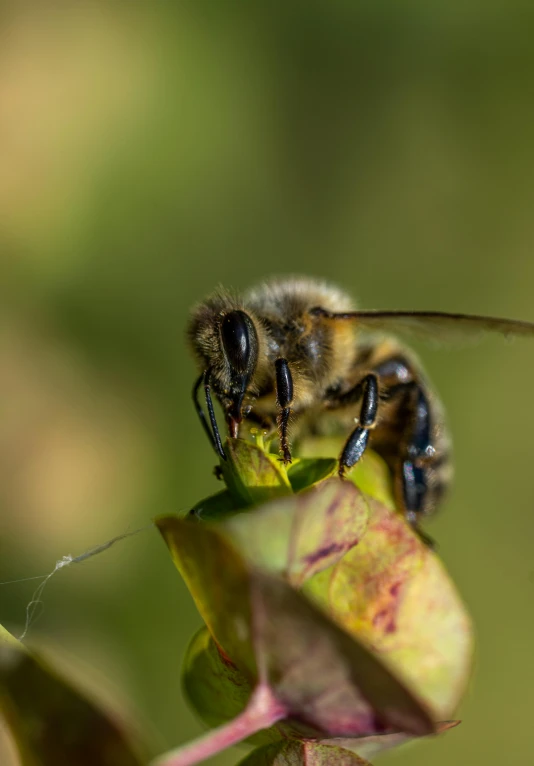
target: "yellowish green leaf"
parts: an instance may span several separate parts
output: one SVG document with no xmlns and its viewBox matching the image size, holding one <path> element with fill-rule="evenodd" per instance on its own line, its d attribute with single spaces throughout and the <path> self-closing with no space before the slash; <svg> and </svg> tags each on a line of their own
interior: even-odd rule
<svg viewBox="0 0 534 766">
<path fill-rule="evenodd" d="M 226 461 L 221 461 L 222 474 L 235 503 L 235 508 L 243 508 L 258 505 L 273 498 L 283 496 L 292 492 L 285 468 L 275 455 L 269 454 L 256 445 L 241 439 L 228 439 L 225 444 Z"/>
</svg>

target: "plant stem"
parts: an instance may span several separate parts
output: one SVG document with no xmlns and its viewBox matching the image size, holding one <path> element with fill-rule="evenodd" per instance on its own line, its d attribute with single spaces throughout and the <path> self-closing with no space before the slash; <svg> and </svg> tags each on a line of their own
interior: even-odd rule
<svg viewBox="0 0 534 766">
<path fill-rule="evenodd" d="M 259 731 L 269 727 L 287 716 L 287 709 L 277 700 L 268 686 L 260 684 L 253 692 L 244 711 L 230 722 L 212 730 L 196 740 L 166 755 L 154 762 L 153 766 L 192 766 L 241 741 Z"/>
</svg>

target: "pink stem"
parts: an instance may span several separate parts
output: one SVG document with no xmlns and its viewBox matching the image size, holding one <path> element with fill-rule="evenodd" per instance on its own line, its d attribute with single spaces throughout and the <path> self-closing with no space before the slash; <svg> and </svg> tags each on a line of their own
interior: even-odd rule
<svg viewBox="0 0 534 766">
<path fill-rule="evenodd" d="M 158 759 L 153 766 L 192 766 L 237 743 L 259 731 L 267 728 L 287 716 L 287 711 L 284 707 L 274 696 L 269 687 L 260 684 L 253 692 L 244 711 L 230 722 L 212 730 L 196 740 Z"/>
</svg>

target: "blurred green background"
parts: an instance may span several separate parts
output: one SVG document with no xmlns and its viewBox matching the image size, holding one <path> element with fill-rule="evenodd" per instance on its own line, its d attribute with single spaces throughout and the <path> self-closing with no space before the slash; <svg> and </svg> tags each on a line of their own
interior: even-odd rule
<svg viewBox="0 0 534 766">
<path fill-rule="evenodd" d="M 148 523 L 154 515 L 184 508 L 215 490 L 214 458 L 189 401 L 194 368 L 184 345 L 184 328 L 190 306 L 220 283 L 240 289 L 273 274 L 305 273 L 340 283 L 367 308 L 417 308 L 487 313 L 534 320 L 534 91 L 533 5 L 519 2 L 295 2 L 53 2 L 3 2 L 0 27 L 0 581 L 45 573 L 61 558 Z M 534 402 L 529 394 L 534 370 L 534 347 L 492 339 L 460 350 L 418 347 L 445 403 L 455 443 L 457 482 L 444 510 L 428 527 L 475 618 L 478 638 L 477 669 L 461 712 L 462 726 L 435 742 L 415 744 L 380 759 L 393 765 L 501 764 L 511 757 L 517 765 L 534 762 L 531 716 L 534 709 L 534 488 L 532 480 Z M 156 532 L 148 530 L 85 564 L 62 571 L 48 584 L 43 612 L 29 637 L 46 641 L 154 732 L 155 750 L 177 745 L 202 730 L 183 701 L 179 681 L 181 656 L 200 619 Z M 0 621 L 19 635 L 33 583 L 0 587 Z M 240 750 L 213 759 L 212 764 L 235 764 Z"/>
</svg>

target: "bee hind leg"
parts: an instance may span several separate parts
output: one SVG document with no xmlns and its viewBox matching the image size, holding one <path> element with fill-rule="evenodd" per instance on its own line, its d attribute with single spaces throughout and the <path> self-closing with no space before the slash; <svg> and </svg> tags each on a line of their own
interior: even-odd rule
<svg viewBox="0 0 534 766">
<path fill-rule="evenodd" d="M 444 439 L 443 428 L 435 429 L 440 420 L 436 404 L 431 402 L 418 378 L 417 369 L 401 355 L 396 354 L 384 359 L 348 391 L 341 393 L 335 392 L 326 402 L 328 409 L 346 408 L 361 400 L 360 418 L 358 424 L 349 437 L 340 456 L 339 474 L 342 478 L 346 471 L 358 462 L 364 453 L 370 438 L 370 431 L 376 424 L 379 400 L 381 405 L 382 417 L 373 434 L 373 447 L 385 460 L 392 474 L 396 506 L 424 542 L 432 548 L 434 543 L 419 527 L 420 520 L 438 504 L 448 484 L 450 471 L 448 440 Z"/>
<path fill-rule="evenodd" d="M 395 491 L 398 506 L 403 509 L 406 518 L 425 544 L 432 548 L 436 547 L 434 541 L 419 528 L 419 522 L 422 517 L 432 511 L 436 502 L 445 487 L 438 481 L 438 469 L 447 456 L 437 453 L 432 439 L 431 406 L 427 396 L 421 387 L 416 385 L 412 392 L 411 416 L 406 424 L 407 438 L 400 463 L 395 472 Z"/>
</svg>

